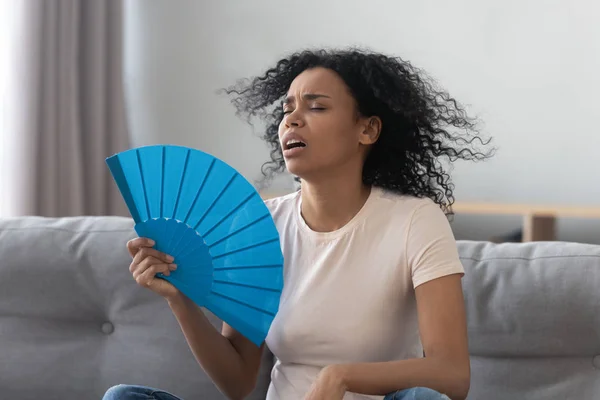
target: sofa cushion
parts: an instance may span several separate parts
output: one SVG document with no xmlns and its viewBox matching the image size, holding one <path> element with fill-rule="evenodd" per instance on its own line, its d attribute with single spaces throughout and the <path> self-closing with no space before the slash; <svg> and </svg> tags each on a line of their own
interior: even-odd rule
<svg viewBox="0 0 600 400">
<path fill-rule="evenodd" d="M 185 399 L 215 399 L 224 398 L 203 372 L 194 358 L 176 320 L 164 300 L 150 291 L 137 285 L 128 270 L 130 259 L 125 246 L 127 241 L 135 236 L 132 219 L 116 217 L 77 217 L 60 219 L 27 217 L 0 219 L 0 363 L 0 388 L 2 398 L 27 399 L 99 399 L 110 386 L 122 383 L 159 387 Z M 272 364 L 271 356 L 266 351 L 257 388 L 250 399 L 264 399 Z M 220 321 L 207 311 L 213 325 L 220 328 Z"/>
<path fill-rule="evenodd" d="M 495 244 L 481 242 L 459 241 L 458 247 L 466 273 L 463 283 L 467 310 L 470 348 L 472 364 L 472 386 L 469 399 L 513 399 L 542 400 L 575 398 L 580 399 L 600 398 L 600 284 L 600 246 L 576 243 L 544 242 Z"/>
</svg>

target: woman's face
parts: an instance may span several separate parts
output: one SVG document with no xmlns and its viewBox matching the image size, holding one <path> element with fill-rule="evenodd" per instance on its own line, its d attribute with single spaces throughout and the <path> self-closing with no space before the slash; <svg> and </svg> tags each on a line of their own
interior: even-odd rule
<svg viewBox="0 0 600 400">
<path fill-rule="evenodd" d="M 355 101 L 344 82 L 334 71 L 323 68 L 315 68 L 303 71 L 291 84 L 284 102 L 284 116 L 279 127 L 279 137 L 287 169 L 292 174 L 304 179 L 313 179 L 325 174 L 337 175 L 346 170 L 362 169 L 366 147 L 374 142 L 378 133 L 374 134 L 372 120 L 358 115 Z"/>
</svg>

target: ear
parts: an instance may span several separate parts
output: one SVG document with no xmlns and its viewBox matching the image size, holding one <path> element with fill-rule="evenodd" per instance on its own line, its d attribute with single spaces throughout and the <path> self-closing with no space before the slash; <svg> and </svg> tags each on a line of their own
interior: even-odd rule
<svg viewBox="0 0 600 400">
<path fill-rule="evenodd" d="M 359 142 L 364 145 L 370 145 L 376 142 L 380 135 L 382 126 L 382 122 L 380 118 L 376 116 L 366 118 L 363 125 L 363 129 L 361 133 L 359 138 Z"/>
</svg>

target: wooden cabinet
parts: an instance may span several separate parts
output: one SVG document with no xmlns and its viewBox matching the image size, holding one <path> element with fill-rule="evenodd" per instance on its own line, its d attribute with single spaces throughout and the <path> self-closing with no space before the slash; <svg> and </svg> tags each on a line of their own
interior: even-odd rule
<svg viewBox="0 0 600 400">
<path fill-rule="evenodd" d="M 519 204 L 482 203 L 456 202 L 452 208 L 455 214 L 510 215 L 518 215 L 522 216 L 523 242 L 536 241 L 552 241 L 556 240 L 556 220 L 559 218 L 571 218 L 600 219 L 600 207 L 551 206 Z"/>
</svg>

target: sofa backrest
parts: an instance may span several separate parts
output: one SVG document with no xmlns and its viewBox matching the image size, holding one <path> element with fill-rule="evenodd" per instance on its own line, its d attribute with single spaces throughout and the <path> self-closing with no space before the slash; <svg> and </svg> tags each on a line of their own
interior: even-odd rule
<svg viewBox="0 0 600 400">
<path fill-rule="evenodd" d="M 544 400 L 581 399 L 600 399 L 600 246 L 575 243 L 545 242 L 493 244 L 489 243 L 462 241 L 457 244 L 466 273 L 463 284 L 467 310 L 472 372 L 472 383 L 469 399 L 503 400 L 510 399 Z"/>
<path fill-rule="evenodd" d="M 87 217 L 58 219 L 27 217 L 0 220 L 0 398 L 25 400 L 42 399 L 67 399 L 98 400 L 110 386 L 122 383 L 159 387 L 186 399 L 220 399 L 224 398 L 203 372 L 194 358 L 172 313 L 163 299 L 136 284 L 128 270 L 131 259 L 126 250 L 126 242 L 135 236 L 132 219 L 113 217 Z M 266 352 L 259 385 L 250 400 L 264 399 L 269 379 L 272 357 Z M 220 328 L 220 321 L 208 313 L 214 325 Z"/>
</svg>

